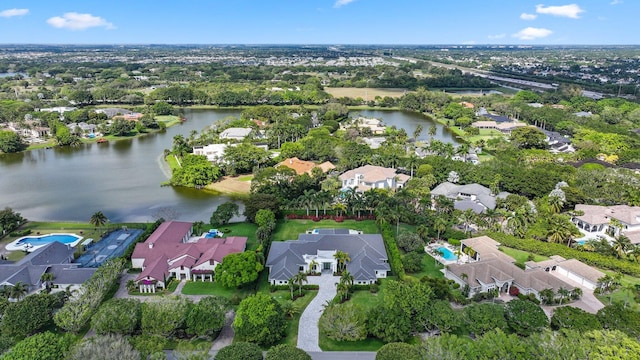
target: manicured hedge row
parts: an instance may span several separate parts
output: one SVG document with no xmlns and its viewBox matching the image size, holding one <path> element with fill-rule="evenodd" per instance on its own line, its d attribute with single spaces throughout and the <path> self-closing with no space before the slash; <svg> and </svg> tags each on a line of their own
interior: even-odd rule
<svg viewBox="0 0 640 360">
<path fill-rule="evenodd" d="M 500 233 L 490 233 L 487 235 L 505 246 L 524 251 L 546 256 L 559 255 L 567 259 L 574 258 L 590 265 L 597 267 L 611 270 L 634 276 L 640 276 L 640 266 L 639 264 L 593 252 L 581 251 L 560 244 L 544 242 L 532 239 L 520 239 L 508 234 Z"/>
<path fill-rule="evenodd" d="M 380 229 L 386 249 L 389 260 L 390 267 L 392 272 L 396 274 L 400 280 L 404 280 L 405 276 L 405 271 L 402 262 L 402 258 L 396 242 L 395 235 L 391 225 L 386 223 L 381 225 L 380 224 Z"/>
<path fill-rule="evenodd" d="M 290 289 L 288 285 L 270 285 L 270 291 L 273 292 L 279 290 L 290 290 Z M 319 290 L 319 285 L 309 284 L 305 285 L 303 285 L 302 288 L 304 290 Z M 295 290 L 298 290 L 298 285 L 296 282 L 295 286 Z"/>
</svg>

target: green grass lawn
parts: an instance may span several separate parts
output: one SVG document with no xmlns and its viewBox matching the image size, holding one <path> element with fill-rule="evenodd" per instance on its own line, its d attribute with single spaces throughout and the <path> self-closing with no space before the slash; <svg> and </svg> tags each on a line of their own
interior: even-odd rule
<svg viewBox="0 0 640 360">
<path fill-rule="evenodd" d="M 441 278 L 445 275 L 440 271 L 444 266 L 438 262 L 429 254 L 425 253 L 425 254 L 422 260 L 422 271 L 417 273 L 411 274 L 407 274 L 417 279 L 421 279 L 422 277 L 427 276 L 438 278 Z"/>
<path fill-rule="evenodd" d="M 219 227 L 215 227 L 220 231 L 224 232 L 224 237 L 231 236 L 239 236 L 248 238 L 246 246 L 247 250 L 253 250 L 257 249 L 258 245 L 256 235 L 257 226 L 254 224 L 246 222 L 241 222 L 239 223 L 232 223 Z M 213 228 L 215 228 L 208 224 L 203 227 L 205 232 Z"/>
<path fill-rule="evenodd" d="M 170 127 L 179 123 L 180 123 L 180 119 L 178 116 L 170 115 L 158 115 L 160 116 L 155 116 L 155 120 L 158 122 L 163 122 L 168 127 Z"/>
<path fill-rule="evenodd" d="M 175 156 L 176 155 L 169 155 L 165 157 L 165 160 L 169 166 L 172 171 L 173 171 L 181 167 L 178 161 Z"/>
<path fill-rule="evenodd" d="M 619 302 L 624 304 L 628 298 L 628 303 L 632 308 L 637 310 L 640 306 L 633 296 L 626 291 L 621 288 L 629 284 L 638 285 L 640 284 L 640 278 L 634 277 L 627 275 L 623 275 L 621 279 L 620 278 L 621 287 L 616 290 L 610 294 L 595 294 L 598 299 L 604 304 L 607 305 L 611 302 Z M 604 273 L 611 276 L 615 276 L 617 274 L 613 271 L 600 269 Z"/>
<path fill-rule="evenodd" d="M 247 175 L 239 177 L 238 177 L 237 181 L 251 181 L 253 179 L 253 175 Z"/>
<path fill-rule="evenodd" d="M 321 333 L 319 336 L 319 344 L 320 348 L 324 351 L 376 351 L 380 349 L 385 344 L 383 341 L 376 338 L 368 338 L 364 340 L 349 342 L 351 341 L 336 341 L 328 338 Z"/>
<path fill-rule="evenodd" d="M 346 220 L 340 223 L 332 220 L 323 220 L 316 222 L 309 220 L 279 220 L 272 240 L 277 241 L 292 240 L 297 239 L 299 234 L 304 233 L 308 230 L 319 228 L 345 228 L 363 231 L 366 234 L 375 234 L 379 233 L 376 223 L 372 220 L 359 221 L 351 220 Z"/>
<path fill-rule="evenodd" d="M 235 295 L 237 295 L 243 298 L 254 293 L 250 287 L 244 288 L 228 288 L 216 282 L 202 281 L 187 281 L 182 290 L 182 294 L 187 295 L 212 295 L 224 297 L 229 299 Z"/>
<path fill-rule="evenodd" d="M 520 263 L 523 264 L 528 261 L 529 254 L 531 253 L 523 251 L 510 248 L 504 246 L 500 246 L 499 249 L 503 252 L 516 260 L 516 263 Z M 550 259 L 549 258 L 541 255 L 533 254 L 534 256 L 533 261 L 538 262 Z"/>
</svg>

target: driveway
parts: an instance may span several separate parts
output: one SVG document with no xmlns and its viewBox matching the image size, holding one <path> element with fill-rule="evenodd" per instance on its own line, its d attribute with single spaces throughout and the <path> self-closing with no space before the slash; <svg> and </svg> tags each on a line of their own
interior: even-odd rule
<svg viewBox="0 0 640 360">
<path fill-rule="evenodd" d="M 579 308 L 590 313 L 595 314 L 605 306 L 597 299 L 593 293 L 593 291 L 585 287 L 566 277 L 559 274 L 555 271 L 552 271 L 548 273 L 554 276 L 575 287 L 580 287 L 583 293 L 580 299 L 566 305 Z"/>
<path fill-rule="evenodd" d="M 324 274 L 320 276 L 308 276 L 308 284 L 319 285 L 319 291 L 315 298 L 311 301 L 302 314 L 299 323 L 297 347 L 308 352 L 321 352 L 319 345 L 319 335 L 318 322 L 324 309 L 324 305 L 335 297 L 337 293 L 335 284 L 339 282 L 339 277 L 328 274 Z"/>
</svg>

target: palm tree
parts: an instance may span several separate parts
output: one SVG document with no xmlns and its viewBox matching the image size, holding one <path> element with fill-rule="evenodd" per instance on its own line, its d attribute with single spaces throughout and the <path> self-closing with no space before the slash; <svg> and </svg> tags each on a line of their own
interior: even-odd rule
<svg viewBox="0 0 640 360">
<path fill-rule="evenodd" d="M 294 275 L 293 280 L 298 284 L 299 290 L 299 294 L 302 295 L 302 286 L 303 282 L 307 282 L 308 284 L 307 274 L 303 272 L 299 272 L 298 274 Z"/>
<path fill-rule="evenodd" d="M 343 282 L 340 282 L 335 284 L 337 288 L 337 292 L 339 296 L 340 295 L 341 300 L 344 301 L 348 295 L 348 290 L 349 292 L 348 285 Z"/>
<path fill-rule="evenodd" d="M 626 294 L 624 306 L 626 308 L 629 301 L 630 296 L 635 294 L 637 290 L 636 285 L 632 283 L 627 283 L 629 284 L 625 284 L 622 288 L 621 291 L 626 292 Z"/>
<path fill-rule="evenodd" d="M 315 191 L 311 190 L 304 190 L 304 192 L 298 199 L 299 203 L 306 209 L 306 215 L 309 216 L 309 214 L 310 208 L 314 206 L 314 197 Z"/>
<path fill-rule="evenodd" d="M 619 258 L 623 258 L 627 256 L 627 252 L 631 247 L 632 245 L 630 240 L 627 236 L 621 235 L 614 239 L 614 240 L 612 245 L 617 257 Z"/>
<path fill-rule="evenodd" d="M 433 140 L 433 137 L 436 135 L 437 129 L 436 125 L 434 124 L 433 123 L 430 127 L 428 132 L 430 137 L 430 142 L 434 141 Z"/>
<path fill-rule="evenodd" d="M 90 223 L 91 224 L 98 228 L 99 228 L 105 224 L 108 220 L 108 218 L 100 211 L 98 211 L 93 214 L 92 215 L 89 221 Z"/>
<path fill-rule="evenodd" d="M 293 301 L 294 295 L 294 293 L 293 293 L 295 285 L 295 277 L 296 276 L 292 277 L 287 280 L 288 284 L 287 284 L 290 290 L 291 294 L 291 298 Z"/>
<path fill-rule="evenodd" d="M 459 217 L 459 221 L 462 221 L 465 228 L 465 233 L 468 232 L 470 233 L 470 224 L 475 220 L 476 216 L 475 212 L 471 209 L 467 209 L 461 213 Z"/>
<path fill-rule="evenodd" d="M 437 240 L 440 241 L 440 234 L 446 230 L 447 226 L 447 222 L 441 217 L 437 217 L 434 222 L 433 228 L 437 233 Z"/>
<path fill-rule="evenodd" d="M 346 270 L 342 273 L 340 281 L 343 282 L 344 282 L 350 287 L 354 285 L 354 279 L 353 275 L 351 275 L 349 271 Z"/>
<path fill-rule="evenodd" d="M 561 305 L 564 301 L 564 298 L 570 295 L 570 291 L 562 287 L 561 286 L 558 290 L 558 295 L 560 295 L 561 299 L 560 298 L 560 303 Z"/>
<path fill-rule="evenodd" d="M 547 304 L 551 304 L 554 298 L 555 294 L 553 290 L 554 289 L 547 289 L 541 290 L 539 294 L 543 303 Z"/>
<path fill-rule="evenodd" d="M 334 255 L 334 257 L 338 264 L 337 263 L 337 268 L 338 272 L 341 272 L 346 269 L 346 264 L 351 261 L 349 254 L 338 249 Z"/>
<path fill-rule="evenodd" d="M 420 236 L 423 241 L 426 241 L 428 237 L 429 233 L 429 229 L 426 225 L 422 224 L 420 225 L 418 225 L 416 229 L 416 233 Z"/>
<path fill-rule="evenodd" d="M 2 285 L 0 288 L 0 296 L 6 299 L 7 299 L 10 297 L 11 291 L 11 286 L 6 285 Z"/>
<path fill-rule="evenodd" d="M 10 297 L 14 299 L 20 300 L 23 296 L 27 294 L 28 290 L 28 285 L 22 282 L 18 282 L 12 287 L 11 288 L 10 293 Z"/>
<path fill-rule="evenodd" d="M 309 273 L 316 272 L 315 268 L 318 264 L 318 262 L 313 259 L 312 259 L 309 265 Z"/>
<path fill-rule="evenodd" d="M 583 292 L 581 288 L 575 288 L 572 292 L 572 297 L 575 299 L 580 299 L 583 294 Z"/>
<path fill-rule="evenodd" d="M 43 283 L 47 289 L 48 289 L 50 285 L 49 282 L 53 281 L 54 279 L 55 278 L 53 273 L 43 273 L 40 279 Z"/>
<path fill-rule="evenodd" d="M 422 124 L 418 124 L 416 127 L 416 128 L 413 133 L 414 140 L 417 141 L 418 136 L 419 137 L 423 130 L 423 128 Z"/>
<path fill-rule="evenodd" d="M 414 169 L 419 162 L 420 160 L 413 152 L 409 157 L 405 158 L 405 166 L 409 167 L 410 169 L 410 177 L 413 178 L 414 170 Z"/>
<path fill-rule="evenodd" d="M 549 196 L 548 199 L 548 203 L 551 210 L 554 214 L 556 214 L 560 213 L 564 205 L 564 202 L 561 197 L 557 196 Z"/>
</svg>

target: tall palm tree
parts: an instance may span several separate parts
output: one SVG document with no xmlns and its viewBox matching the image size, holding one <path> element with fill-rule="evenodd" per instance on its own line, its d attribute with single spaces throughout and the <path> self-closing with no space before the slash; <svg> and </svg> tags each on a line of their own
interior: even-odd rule
<svg viewBox="0 0 640 360">
<path fill-rule="evenodd" d="M 551 210 L 554 214 L 556 214 L 560 213 L 564 205 L 564 201 L 558 196 L 549 196 L 548 199 L 548 203 Z"/>
<path fill-rule="evenodd" d="M 624 306 L 626 308 L 629 301 L 630 296 L 635 295 L 635 294 L 638 290 L 636 287 L 636 285 L 632 283 L 627 283 L 629 284 L 625 284 L 622 288 L 621 291 L 626 292 L 626 294 Z"/>
<path fill-rule="evenodd" d="M 613 241 L 612 245 L 617 257 L 620 258 L 624 258 L 627 256 L 627 252 L 632 246 L 630 239 L 627 236 L 621 235 L 616 238 Z"/>
<path fill-rule="evenodd" d="M 541 290 L 539 294 L 544 304 L 551 304 L 554 298 L 555 294 L 553 290 L 554 289 L 547 289 Z"/>
<path fill-rule="evenodd" d="M 348 271 L 346 269 L 342 274 L 340 280 L 342 282 L 344 282 L 350 287 L 354 285 L 354 278 L 352 274 Z"/>
<path fill-rule="evenodd" d="M 470 224 L 475 220 L 476 216 L 475 212 L 471 209 L 467 209 L 460 214 L 458 218 L 463 224 L 465 229 L 465 233 L 469 232 L 470 234 Z"/>
<path fill-rule="evenodd" d="M 47 273 L 49 272 L 42 274 L 41 278 L 40 279 L 47 289 L 49 288 L 50 284 L 50 282 L 54 280 L 54 278 L 55 278 L 53 273 Z"/>
<path fill-rule="evenodd" d="M 308 284 L 307 274 L 303 272 L 299 272 L 298 274 L 294 275 L 293 280 L 298 284 L 299 290 L 299 294 L 302 295 L 302 286 L 303 282 L 307 282 Z"/>
<path fill-rule="evenodd" d="M 414 140 L 418 141 L 417 140 L 418 136 L 419 137 L 423 130 L 423 128 L 422 124 L 418 124 L 416 127 L 416 128 L 413 133 Z"/>
<path fill-rule="evenodd" d="M 295 280 L 295 275 L 287 280 L 287 284 L 290 290 L 291 296 L 292 301 L 294 297 L 294 296 Z"/>
<path fill-rule="evenodd" d="M 5 285 L 4 285 L 0 287 L 0 296 L 7 299 L 10 297 L 11 291 L 11 286 Z"/>
<path fill-rule="evenodd" d="M 440 241 L 440 237 L 441 233 L 445 231 L 447 227 L 447 222 L 441 217 L 437 217 L 434 222 L 433 228 L 437 233 L 437 240 Z"/>
<path fill-rule="evenodd" d="M 22 282 L 18 282 L 12 287 L 11 288 L 10 293 L 10 297 L 14 299 L 20 300 L 23 296 L 27 294 L 28 290 L 28 285 Z"/>
<path fill-rule="evenodd" d="M 564 298 L 570 295 L 570 291 L 562 287 L 561 286 L 558 290 L 558 296 L 559 294 L 561 298 L 560 301 L 561 305 L 564 301 Z"/>
<path fill-rule="evenodd" d="M 108 220 L 108 218 L 100 211 L 98 211 L 93 214 L 92 215 L 89 221 L 90 223 L 91 224 L 98 228 L 99 228 L 104 225 L 105 225 Z"/>
<path fill-rule="evenodd" d="M 432 124 L 429 129 L 428 131 L 430 138 L 430 142 L 434 141 L 433 140 L 433 138 L 436 134 L 437 130 L 437 128 L 435 124 Z"/>
<path fill-rule="evenodd" d="M 310 209 L 310 208 L 314 206 L 314 197 L 315 191 L 311 190 L 304 190 L 304 192 L 298 199 L 299 202 L 301 206 L 303 206 L 306 210 L 306 214 L 308 217 Z"/>
<path fill-rule="evenodd" d="M 337 292 L 343 302 L 346 298 L 347 298 L 349 289 L 348 288 L 347 284 L 346 284 L 343 282 L 339 282 L 335 284 L 337 288 Z"/>
<path fill-rule="evenodd" d="M 349 254 L 338 249 L 334 255 L 334 257 L 337 262 L 337 268 L 338 272 L 341 272 L 346 269 L 346 264 L 351 261 Z"/>
</svg>

